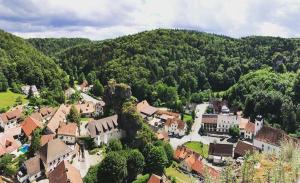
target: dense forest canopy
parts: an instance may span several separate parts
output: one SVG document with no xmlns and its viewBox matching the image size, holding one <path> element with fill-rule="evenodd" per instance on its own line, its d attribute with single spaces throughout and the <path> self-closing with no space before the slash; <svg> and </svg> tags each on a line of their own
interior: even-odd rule
<svg viewBox="0 0 300 183">
<path fill-rule="evenodd" d="M 34 84 L 38 86 L 38 87 L 49 86 L 52 80 L 56 79 L 60 79 L 66 76 L 63 71 L 54 61 L 40 52 L 27 42 L 23 39 L 6 32 L 0 30 L 0 86 L 11 85 L 13 82 L 27 84 Z M 5 90 L 6 87 L 0 87 L 0 90 Z"/>
<path fill-rule="evenodd" d="M 22 39 L 5 32 L 1 31 L 0 54 L 0 87 L 10 85 L 14 82 L 32 84 L 49 87 L 49 91 L 56 91 L 51 94 L 53 101 L 63 101 L 62 91 L 68 84 L 73 85 L 75 80 L 79 81 L 83 78 L 90 78 L 99 79 L 102 85 L 106 85 L 110 79 L 129 84 L 132 89 L 132 94 L 140 100 L 145 99 L 155 105 L 165 105 L 179 111 L 182 105 L 190 101 L 201 101 L 215 92 L 223 91 L 224 98 L 229 100 L 231 106 L 235 109 L 242 109 L 246 117 L 253 117 L 258 114 L 263 114 L 267 122 L 274 124 L 291 133 L 299 133 L 300 109 L 300 74 L 295 74 L 300 66 L 300 40 L 275 37 L 252 36 L 239 39 L 201 32 L 181 30 L 158 29 L 151 31 L 147 31 L 136 34 L 103 41 L 91 41 L 87 39 L 76 38 L 44 39 L 28 39 L 27 42 Z"/>
<path fill-rule="evenodd" d="M 56 56 L 54 55 L 62 51 L 67 48 L 75 46 L 81 44 L 90 43 L 92 42 L 88 39 L 82 38 L 31 38 L 26 40 L 31 44 L 37 49 L 42 52 L 46 55 L 52 57 Z"/>
</svg>

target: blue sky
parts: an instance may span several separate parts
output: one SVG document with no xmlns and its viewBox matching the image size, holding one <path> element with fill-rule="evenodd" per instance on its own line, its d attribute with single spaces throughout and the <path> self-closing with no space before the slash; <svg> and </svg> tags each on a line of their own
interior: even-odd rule
<svg viewBox="0 0 300 183">
<path fill-rule="evenodd" d="M 189 29 L 227 35 L 233 37 L 240 37 L 252 35 L 262 35 L 288 37 L 300 37 L 300 0 L 0 0 L 0 28 L 25 38 L 34 37 L 86 37 L 95 40 L 114 38 L 120 36 L 158 28 L 170 28 Z"/>
</svg>

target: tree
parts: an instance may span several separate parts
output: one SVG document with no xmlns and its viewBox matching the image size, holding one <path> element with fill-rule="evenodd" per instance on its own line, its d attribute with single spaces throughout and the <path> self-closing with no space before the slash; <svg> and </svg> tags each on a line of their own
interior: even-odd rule
<svg viewBox="0 0 300 183">
<path fill-rule="evenodd" d="M 40 146 L 41 142 L 40 143 L 41 135 L 41 130 L 42 129 L 38 128 L 37 129 L 36 128 L 32 134 L 31 141 L 31 142 L 28 153 L 29 157 L 33 157 L 35 153 L 39 148 L 40 150 L 41 144 Z"/>
<path fill-rule="evenodd" d="M 167 165 L 165 166 L 169 167 L 172 163 L 173 161 L 174 151 L 171 145 L 169 144 L 171 143 L 165 142 L 164 141 L 163 147 L 165 151 L 168 161 Z"/>
<path fill-rule="evenodd" d="M 229 129 L 229 134 L 233 137 L 238 137 L 240 132 L 239 128 L 236 126 L 231 126 Z"/>
<path fill-rule="evenodd" d="M 298 103 L 300 103 L 300 70 L 298 70 L 295 80 L 294 84 L 293 89 L 295 93 L 295 98 Z"/>
<path fill-rule="evenodd" d="M 84 180 L 84 183 L 97 183 L 97 174 L 99 166 L 99 164 L 98 164 L 94 166 L 92 166 L 90 167 L 87 174 L 85 176 L 83 180 Z"/>
<path fill-rule="evenodd" d="M 97 77 L 96 72 L 93 71 L 91 72 L 87 75 L 87 78 L 86 78 L 89 84 L 93 84 L 94 86 Z"/>
<path fill-rule="evenodd" d="M 135 179 L 137 175 L 143 172 L 143 170 L 145 163 L 144 157 L 141 152 L 135 149 L 136 150 L 131 150 L 129 151 L 126 159 L 127 159 L 127 165 L 128 177 L 128 181 L 131 182 Z"/>
<path fill-rule="evenodd" d="M 17 97 L 15 103 L 16 101 L 17 105 L 21 105 L 22 103 L 22 98 L 23 97 L 19 96 Z"/>
<path fill-rule="evenodd" d="M 78 84 L 82 84 L 86 79 L 84 73 L 82 72 L 79 76 L 78 80 Z"/>
<path fill-rule="evenodd" d="M 98 96 L 103 96 L 104 92 L 104 88 L 102 84 L 101 84 L 99 80 L 95 80 L 92 90 L 93 95 Z"/>
<path fill-rule="evenodd" d="M 153 173 L 158 175 L 162 175 L 164 169 L 168 163 L 168 159 L 166 154 L 164 148 L 160 146 L 158 147 L 155 146 L 150 149 L 149 154 L 146 155 L 145 160 L 146 164 L 145 165 L 145 171 L 148 173 Z"/>
<path fill-rule="evenodd" d="M 30 85 L 28 94 L 27 98 L 29 99 L 34 97 L 34 94 L 31 86 Z"/>
<path fill-rule="evenodd" d="M 116 81 L 112 79 L 110 81 L 109 79 L 107 86 L 105 86 L 104 95 L 103 94 L 103 99 L 106 104 L 107 108 L 113 108 L 116 113 L 119 114 L 120 114 L 123 106 L 123 103 L 127 101 L 131 98 L 132 95 L 131 88 L 130 86 L 123 83 L 116 83 Z"/>
<path fill-rule="evenodd" d="M 3 170 L 4 175 L 10 176 L 11 177 L 16 175 L 17 171 L 16 167 L 13 164 L 13 155 L 9 154 L 7 154 L 3 155 L 0 159 L 0 170 Z"/>
<path fill-rule="evenodd" d="M 72 105 L 70 111 L 68 115 L 68 119 L 71 123 L 72 122 L 76 123 L 79 129 L 79 134 L 80 132 L 80 121 L 81 117 L 80 119 L 80 114 L 74 105 Z"/>
<path fill-rule="evenodd" d="M 110 140 L 107 148 L 106 149 L 107 152 L 115 151 L 119 151 L 123 149 L 122 142 L 121 144 L 120 140 L 116 139 L 111 139 L 113 140 Z"/>
<path fill-rule="evenodd" d="M 6 91 L 8 88 L 8 83 L 7 79 L 4 74 L 0 71 L 0 91 Z"/>
<path fill-rule="evenodd" d="M 126 158 L 115 152 L 111 152 L 107 154 L 107 155 L 100 164 L 98 170 L 97 175 L 97 179 L 100 180 L 99 182 L 121 183 L 124 181 L 128 173 L 127 170 L 127 165 Z"/>
<path fill-rule="evenodd" d="M 119 127 L 125 131 L 128 139 L 134 139 L 137 133 L 137 132 L 141 127 L 142 123 L 142 119 L 140 115 L 137 111 L 136 107 L 134 103 L 130 101 L 123 103 L 123 105 L 122 110 L 120 116 L 119 120 L 118 118 L 119 123 Z"/>
</svg>

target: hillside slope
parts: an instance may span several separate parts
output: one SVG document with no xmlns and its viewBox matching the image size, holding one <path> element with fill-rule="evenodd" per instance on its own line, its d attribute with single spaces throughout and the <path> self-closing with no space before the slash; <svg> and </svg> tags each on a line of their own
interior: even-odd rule
<svg viewBox="0 0 300 183">
<path fill-rule="evenodd" d="M 0 74 L 2 81 L 4 76 L 8 80 L 8 84 L 11 84 L 13 82 L 17 82 L 27 84 L 35 84 L 40 87 L 43 86 L 48 86 L 52 80 L 57 79 L 61 79 L 63 72 L 59 67 L 54 61 L 37 50 L 24 40 L 18 37 L 0 30 Z"/>
<path fill-rule="evenodd" d="M 26 40 L 37 49 L 42 52 L 46 55 L 52 57 L 56 56 L 54 55 L 62 51 L 67 48 L 82 44 L 90 43 L 92 42 L 88 39 L 82 38 L 31 38 Z"/>
</svg>

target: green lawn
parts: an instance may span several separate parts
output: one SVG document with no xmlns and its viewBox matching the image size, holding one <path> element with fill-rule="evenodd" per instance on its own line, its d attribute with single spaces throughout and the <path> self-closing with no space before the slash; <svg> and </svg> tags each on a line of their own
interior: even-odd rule
<svg viewBox="0 0 300 183">
<path fill-rule="evenodd" d="M 208 156 L 208 150 L 209 146 L 205 144 L 203 144 L 200 142 L 190 141 L 192 142 L 188 142 L 184 144 L 187 147 L 200 154 L 202 157 L 207 158 Z"/>
<path fill-rule="evenodd" d="M 22 101 L 23 103 L 27 102 L 26 96 L 21 94 L 14 93 L 8 90 L 7 92 L 0 92 L 0 108 L 12 107 L 16 102 L 15 102 L 18 97 L 20 96 L 22 97 Z"/>
<path fill-rule="evenodd" d="M 84 122 L 89 122 L 91 118 L 81 118 L 81 120 L 79 121 Z"/>
<path fill-rule="evenodd" d="M 192 116 L 193 115 L 185 114 L 183 116 L 183 121 L 185 121 L 186 122 L 190 120 L 193 121 Z"/>
<path fill-rule="evenodd" d="M 196 181 L 197 180 L 193 177 L 191 177 L 183 173 L 178 171 L 175 167 L 170 166 L 170 167 L 166 169 L 166 174 L 167 176 L 171 176 L 176 178 L 176 182 L 179 183 L 195 183 Z"/>
</svg>

